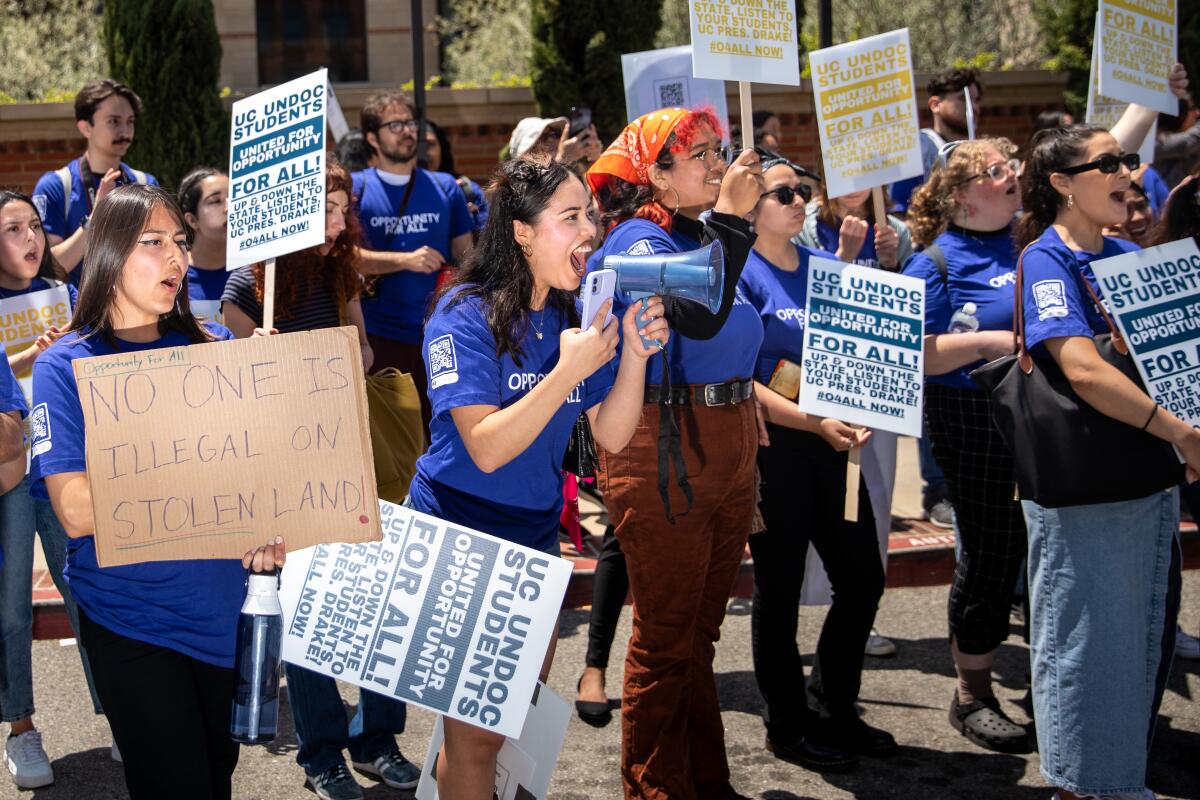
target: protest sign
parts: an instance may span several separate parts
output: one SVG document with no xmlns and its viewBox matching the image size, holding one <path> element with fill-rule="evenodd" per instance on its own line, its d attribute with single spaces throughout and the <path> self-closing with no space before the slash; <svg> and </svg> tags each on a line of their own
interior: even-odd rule
<svg viewBox="0 0 1200 800">
<path fill-rule="evenodd" d="M 690 108 L 707 105 L 712 107 L 724 130 L 730 129 L 724 81 L 696 78 L 692 76 L 692 49 L 690 44 L 676 47 L 625 54 L 621 58 L 627 113 L 630 122 L 645 114 L 663 108 L 677 107 Z"/>
<path fill-rule="evenodd" d="M 535 688 L 534 695 L 519 739 L 507 738 L 497 755 L 494 800 L 545 800 L 571 716 L 571 707 L 564 699 L 540 681 Z M 439 800 L 436 782 L 439 756 L 444 737 L 442 719 L 437 718 L 415 794 L 415 800 Z"/>
<path fill-rule="evenodd" d="M 235 558 L 279 534 L 291 550 L 327 541 L 363 541 L 379 539 L 376 485 L 370 443 L 361 357 L 356 329 L 349 327 L 77 359 L 73 365 L 84 417 L 87 466 L 93 505 L 97 557 L 101 567 L 166 559 Z"/>
<path fill-rule="evenodd" d="M 383 541 L 364 545 L 325 545 L 289 555 L 280 590 L 285 619 L 283 658 L 290 663 L 513 737 L 520 734 L 572 569 L 567 561 L 396 505 L 380 501 Z"/>
<path fill-rule="evenodd" d="M 693 65 L 692 74 L 698 78 L 792 85 L 799 85 L 800 80 L 795 9 L 795 0 L 693 0 L 689 5 Z M 749 120 L 743 120 L 743 127 L 749 126 Z"/>
<path fill-rule="evenodd" d="M 62 331 L 69 325 L 72 314 L 69 291 L 65 283 L 51 288 L 0 300 L 0 330 L 5 352 L 10 357 L 25 351 L 53 325 Z M 16 375 L 27 401 L 32 406 L 32 367 Z"/>
<path fill-rule="evenodd" d="M 325 234 L 325 169 L 327 90 L 327 70 L 323 69 L 236 102 L 233 106 L 229 168 L 230 186 L 226 265 L 229 270 L 323 243 Z"/>
<path fill-rule="evenodd" d="M 1200 252 L 1192 238 L 1177 241 L 1093 262 L 1092 267 L 1099 282 L 1103 299 L 1128 344 L 1135 363 L 1150 396 L 1165 409 L 1178 416 L 1190 425 L 1200 425 Z"/>
<path fill-rule="evenodd" d="M 1130 103 L 1101 95 L 1099 91 L 1099 79 L 1102 57 L 1100 53 L 1101 45 L 1101 37 L 1095 36 L 1093 44 L 1088 95 L 1085 114 L 1085 122 L 1099 125 L 1110 130 L 1118 123 Z M 1156 139 L 1157 121 L 1155 119 L 1138 150 L 1139 155 L 1143 164 L 1153 164 Z M 1100 13 L 1096 19 L 1096 30 L 1100 30 Z"/>
<path fill-rule="evenodd" d="M 923 358 L 924 282 L 912 277 L 813 256 L 809 263 L 806 323 L 799 406 L 802 411 L 910 436 L 921 437 L 923 381 Z"/>
<path fill-rule="evenodd" d="M 923 174 L 909 37 L 907 28 L 812 52 L 809 57 L 827 190 L 830 197 L 838 197 L 851 192 L 878 187 Z"/>
<path fill-rule="evenodd" d="M 1116 99 L 1140 104 L 1167 114 L 1178 114 L 1178 99 L 1169 91 L 1168 74 L 1176 59 L 1176 0 L 1101 0 L 1098 12 L 1098 24 L 1093 37 L 1100 42 L 1099 94 Z"/>
</svg>

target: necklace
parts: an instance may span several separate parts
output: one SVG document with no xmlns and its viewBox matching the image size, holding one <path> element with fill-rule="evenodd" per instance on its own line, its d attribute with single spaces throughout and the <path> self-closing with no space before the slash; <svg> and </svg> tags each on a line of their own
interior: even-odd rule
<svg viewBox="0 0 1200 800">
<path fill-rule="evenodd" d="M 534 328 L 535 336 L 539 341 L 543 339 L 543 335 L 542 328 L 544 324 L 544 308 L 541 313 L 543 325 L 535 324 L 532 311 L 530 315 L 530 323 Z"/>
</svg>

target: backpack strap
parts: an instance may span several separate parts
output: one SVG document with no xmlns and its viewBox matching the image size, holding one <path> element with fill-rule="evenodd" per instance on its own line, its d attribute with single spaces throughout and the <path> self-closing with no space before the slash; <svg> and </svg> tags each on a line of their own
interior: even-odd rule
<svg viewBox="0 0 1200 800">
<path fill-rule="evenodd" d="M 73 178 L 68 164 L 55 171 L 61 182 L 63 187 L 64 221 L 68 217 L 70 210 L 71 194 L 73 186 Z"/>
<path fill-rule="evenodd" d="M 925 248 L 923 252 L 927 255 L 934 264 L 943 282 L 948 292 L 948 273 L 947 262 L 943 250 L 935 243 Z"/>
</svg>

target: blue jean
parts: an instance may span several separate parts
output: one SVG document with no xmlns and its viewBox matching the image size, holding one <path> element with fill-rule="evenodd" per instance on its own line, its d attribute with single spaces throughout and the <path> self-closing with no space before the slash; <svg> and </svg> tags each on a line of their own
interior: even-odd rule
<svg viewBox="0 0 1200 800">
<path fill-rule="evenodd" d="M 1163 650 L 1173 543 L 1178 527 L 1178 492 L 1173 489 L 1132 501 L 1048 509 L 1028 500 L 1022 502 L 1029 534 L 1029 578 L 1033 697 L 1042 774 L 1052 783 L 1077 794 L 1107 795 L 1141 791 L 1145 786 L 1148 748 L 1155 720 L 1156 692 L 1163 660 L 1171 656 Z"/>
<path fill-rule="evenodd" d="M 0 544 L 5 560 L 0 568 L 0 720 L 10 722 L 27 718 L 34 713 L 31 654 L 33 613 L 32 586 L 33 551 L 35 531 L 39 534 L 48 569 L 63 599 L 71 628 L 75 633 L 85 677 L 95 712 L 102 713 L 86 653 L 79 637 L 77 608 L 63 575 L 66 553 L 67 536 L 57 519 L 49 501 L 30 497 L 27 477 L 14 488 L 0 497 Z"/>
<path fill-rule="evenodd" d="M 335 679 L 285 662 L 289 703 L 292 711 L 298 744 L 297 761 L 308 775 L 318 775 L 344 761 L 341 750 L 348 749 L 352 762 L 367 763 L 396 750 L 395 735 L 403 732 L 406 724 L 407 707 L 404 702 L 360 688 L 360 701 L 354 717 L 348 721 Z"/>
<path fill-rule="evenodd" d="M 928 512 L 934 505 L 947 498 L 947 485 L 945 476 L 934 456 L 932 437 L 927 433 L 918 440 L 918 459 L 920 474 L 923 482 L 922 491 L 922 500 L 923 508 Z"/>
</svg>

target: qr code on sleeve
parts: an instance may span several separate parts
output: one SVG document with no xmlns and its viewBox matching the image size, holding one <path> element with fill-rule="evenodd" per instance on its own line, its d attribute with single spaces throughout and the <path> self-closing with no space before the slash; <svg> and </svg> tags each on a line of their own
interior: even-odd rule
<svg viewBox="0 0 1200 800">
<path fill-rule="evenodd" d="M 437 338 L 429 343 L 428 350 L 429 369 L 431 388 L 436 388 L 442 385 L 457 382 L 458 378 L 457 369 L 457 361 L 452 334 L 448 334 Z"/>
<path fill-rule="evenodd" d="M 658 99 L 658 108 L 685 107 L 690 105 L 687 94 L 686 78 L 679 77 L 655 82 L 655 93 Z"/>
<path fill-rule="evenodd" d="M 47 404 L 43 403 L 34 407 L 28 419 L 29 435 L 32 446 L 32 455 L 37 456 L 51 449 L 52 445 L 50 423 Z"/>
</svg>

